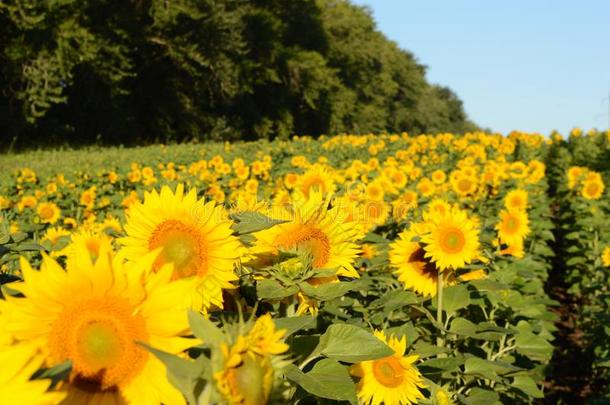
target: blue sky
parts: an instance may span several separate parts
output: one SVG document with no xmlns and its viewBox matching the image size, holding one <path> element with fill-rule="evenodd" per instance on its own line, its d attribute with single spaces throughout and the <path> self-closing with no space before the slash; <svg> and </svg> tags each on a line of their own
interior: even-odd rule
<svg viewBox="0 0 610 405">
<path fill-rule="evenodd" d="M 513 0 L 509 1 L 489 0 L 352 0 L 357 4 L 370 6 L 379 29 L 403 48 L 412 51 L 420 62 L 428 67 L 427 76 L 430 81 L 451 87 L 464 102 L 467 113 L 477 124 L 505 133 L 513 129 L 547 134 L 554 128 L 565 134 L 573 127 L 606 129 L 608 125 L 608 94 L 610 87 L 610 0 Z"/>
</svg>

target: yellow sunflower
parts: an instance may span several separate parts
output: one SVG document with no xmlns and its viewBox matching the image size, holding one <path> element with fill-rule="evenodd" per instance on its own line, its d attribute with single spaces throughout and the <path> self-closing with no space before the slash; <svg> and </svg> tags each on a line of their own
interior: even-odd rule
<svg viewBox="0 0 610 405">
<path fill-rule="evenodd" d="M 300 176 L 296 183 L 296 187 L 307 197 L 311 191 L 316 191 L 321 192 L 324 194 L 328 193 L 331 194 L 335 192 L 335 185 L 332 174 L 331 172 L 321 165 L 316 164 L 312 166 L 304 173 Z"/>
<path fill-rule="evenodd" d="M 528 194 L 526 190 L 520 189 L 515 189 L 507 193 L 504 200 L 504 204 L 507 209 L 515 209 L 526 210 L 528 206 Z"/>
<path fill-rule="evenodd" d="M 43 359 L 39 356 L 39 352 L 28 344 L 21 344 L 7 348 L 0 348 L 0 363 L 2 366 L 0 369 L 0 398 L 3 403 L 9 404 L 32 405 L 53 405 L 59 403 L 65 398 L 66 394 L 61 392 L 47 392 L 51 382 L 50 380 L 30 380 L 31 376 L 39 369 L 42 364 Z"/>
<path fill-rule="evenodd" d="M 68 265 L 66 271 L 54 260 L 45 255 L 39 271 L 33 269 L 25 259 L 21 258 L 21 268 L 24 282 L 10 283 L 11 288 L 22 293 L 22 297 L 6 297 L 8 317 L 4 331 L 18 344 L 26 342 L 35 350 L 40 350 L 44 368 L 70 361 L 72 368 L 69 378 L 58 386 L 58 390 L 67 394 L 62 404 L 87 404 L 96 403 L 179 404 L 184 403 L 182 395 L 168 382 L 164 365 L 136 342 L 142 342 L 166 352 L 177 354 L 192 346 L 192 340 L 184 338 L 189 332 L 183 300 L 191 287 L 186 281 L 171 281 L 171 266 L 166 266 L 145 278 L 155 259 L 155 254 L 147 254 L 136 263 L 126 263 L 103 246 L 96 262 L 82 258 L 77 266 Z"/>
<path fill-rule="evenodd" d="M 243 248 L 238 238 L 233 235 L 231 223 L 225 210 L 214 202 L 206 202 L 197 199 L 197 195 L 194 189 L 185 195 L 183 185 L 178 185 L 174 193 L 165 185 L 158 194 L 155 190 L 146 194 L 143 203 L 137 203 L 130 209 L 125 229 L 127 236 L 118 240 L 124 247 L 122 251 L 126 259 L 134 261 L 148 252 L 161 248 L 161 252 L 153 266 L 153 270 L 158 271 L 165 263 L 172 263 L 174 267 L 173 279 L 188 278 L 193 280 L 193 288 L 190 298 L 193 307 L 207 311 L 213 305 L 223 308 L 222 290 L 234 288 L 231 282 L 238 279 L 234 272 L 234 267 L 243 253 Z"/>
<path fill-rule="evenodd" d="M 592 200 L 599 199 L 603 194 L 605 186 L 601 179 L 595 179 L 589 180 L 584 181 L 582 185 L 581 192 L 582 197 L 588 200 Z"/>
<path fill-rule="evenodd" d="M 390 245 L 389 259 L 392 267 L 396 269 L 394 273 L 398 276 L 398 280 L 401 281 L 406 289 L 411 289 L 425 296 L 431 297 L 436 296 L 439 272 L 435 265 L 430 259 L 425 257 L 425 251 L 422 245 L 418 242 L 413 240 L 417 234 L 411 230 L 400 233 L 398 238 Z"/>
<path fill-rule="evenodd" d="M 509 209 L 505 209 L 500 212 L 500 222 L 495 227 L 501 242 L 510 246 L 518 246 L 529 233 L 530 231 L 527 213 L 523 210 Z"/>
<path fill-rule="evenodd" d="M 57 222 L 60 217 L 61 213 L 60 208 L 56 204 L 48 202 L 40 203 L 37 208 L 37 213 L 42 223 L 53 224 Z"/>
<path fill-rule="evenodd" d="M 603 266 L 608 267 L 610 267 L 610 246 L 608 246 L 604 248 L 602 255 L 602 262 Z"/>
<path fill-rule="evenodd" d="M 356 242 L 360 233 L 355 223 L 347 221 L 345 213 L 337 207 L 328 208 L 330 196 L 323 198 L 321 192 L 311 192 L 308 198 L 299 193 L 294 195 L 292 206 L 279 206 L 274 209 L 272 216 L 288 221 L 255 233 L 256 242 L 251 250 L 255 255 L 277 254 L 281 251 L 287 251 L 311 255 L 313 268 L 318 269 L 337 269 L 337 275 L 352 277 L 359 277 L 352 264 L 359 254 L 360 250 Z"/>
<path fill-rule="evenodd" d="M 444 214 L 435 212 L 425 216 L 426 221 L 429 225 L 429 232 L 423 235 L 421 239 L 425 246 L 425 257 L 431 259 L 441 271 L 451 268 L 456 269 L 461 267 L 477 258 L 479 254 L 479 232 L 475 222 L 467 216 L 466 212 L 456 208 L 453 208 Z"/>
<path fill-rule="evenodd" d="M 451 185 L 453 190 L 458 196 L 463 197 L 473 195 L 476 191 L 478 186 L 478 182 L 476 177 L 463 174 L 459 172 L 455 172 L 450 178 Z"/>
<path fill-rule="evenodd" d="M 214 378 L 216 382 L 216 387 L 224 400 L 230 405 L 264 405 L 269 401 L 274 381 L 275 370 L 281 363 L 280 355 L 288 350 L 288 346 L 282 341 L 286 330 L 276 330 L 275 325 L 270 315 L 266 314 L 256 320 L 250 331 L 244 335 L 239 335 L 233 344 L 222 343 L 221 347 L 223 362 L 222 369 L 214 373 Z"/>
<path fill-rule="evenodd" d="M 386 338 L 384 331 L 374 331 L 375 336 L 393 349 L 396 354 L 376 360 L 360 362 L 350 367 L 350 373 L 356 377 L 360 378 L 357 388 L 359 398 L 363 403 L 372 405 L 387 404 L 414 404 L 424 397 L 420 390 L 425 387 L 423 377 L 413 364 L 418 360 L 418 355 L 404 356 L 406 348 L 406 340 L 404 336 L 400 339 L 393 337 Z"/>
</svg>

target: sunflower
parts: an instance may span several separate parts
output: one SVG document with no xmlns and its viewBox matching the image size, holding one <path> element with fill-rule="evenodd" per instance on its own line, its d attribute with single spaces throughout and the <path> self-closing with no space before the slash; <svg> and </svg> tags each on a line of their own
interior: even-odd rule
<svg viewBox="0 0 610 405">
<path fill-rule="evenodd" d="M 460 197 L 464 197 L 472 195 L 476 192 L 478 185 L 477 178 L 472 176 L 468 176 L 457 171 L 455 175 L 450 176 L 450 180 L 453 191 Z"/>
<path fill-rule="evenodd" d="M 286 330 L 276 330 L 275 325 L 270 315 L 266 314 L 258 318 L 248 333 L 238 335 L 233 344 L 221 343 L 221 349 L 223 362 L 222 369 L 214 373 L 216 387 L 223 399 L 230 405 L 263 405 L 268 402 L 273 388 L 275 369 L 280 367 L 281 361 L 280 355 L 288 350 L 288 346 L 282 341 Z"/>
<path fill-rule="evenodd" d="M 272 215 L 285 222 L 255 233 L 255 244 L 251 250 L 254 255 L 276 255 L 281 251 L 285 251 L 308 254 L 312 256 L 312 265 L 314 269 L 337 269 L 337 275 L 352 277 L 359 277 L 353 266 L 354 261 L 361 251 L 355 242 L 360 233 L 355 222 L 348 222 L 345 213 L 337 207 L 327 208 L 331 195 L 323 199 L 321 192 L 311 192 L 308 197 L 298 193 L 293 196 L 293 206 L 277 206 Z"/>
<path fill-rule="evenodd" d="M 422 245 L 418 242 L 413 240 L 417 234 L 411 230 L 400 233 L 399 238 L 390 245 L 389 259 L 392 267 L 396 269 L 394 273 L 398 276 L 398 280 L 401 281 L 406 289 L 411 289 L 425 296 L 431 297 L 436 296 L 439 272 L 435 265 L 430 259 L 425 257 L 425 251 Z"/>
<path fill-rule="evenodd" d="M 223 308 L 222 290 L 233 288 L 231 282 L 237 279 L 233 269 L 243 252 L 243 248 L 239 240 L 233 234 L 231 223 L 224 209 L 213 202 L 206 203 L 202 200 L 197 200 L 197 195 L 194 189 L 185 195 L 183 185 L 179 184 L 174 193 L 165 185 L 158 194 L 155 190 L 146 194 L 144 202 L 132 206 L 128 214 L 125 229 L 127 236 L 118 240 L 124 246 L 123 253 L 126 259 L 134 261 L 148 252 L 161 248 L 161 252 L 153 266 L 153 270 L 157 271 L 166 263 L 172 263 L 174 267 L 173 279 L 188 278 L 193 280 L 193 289 L 190 297 L 193 307 L 207 311 L 213 305 Z"/>
<path fill-rule="evenodd" d="M 156 273 L 144 278 L 155 259 L 155 253 L 146 255 L 136 263 L 126 263 L 103 246 L 98 258 L 95 262 L 85 258 L 68 262 L 66 270 L 45 254 L 39 271 L 33 269 L 25 259 L 21 258 L 21 268 L 24 282 L 10 283 L 11 288 L 21 293 L 22 297 L 6 297 L 7 317 L 5 331 L 16 344 L 28 343 L 35 350 L 40 350 L 44 368 L 70 361 L 73 366 L 68 379 L 60 384 L 58 390 L 67 394 L 64 404 L 104 403 L 173 404 L 184 403 L 183 396 L 166 379 L 166 369 L 160 361 L 136 342 L 141 342 L 170 353 L 179 354 L 192 345 L 192 340 L 182 337 L 189 333 L 183 301 L 191 286 L 185 281 L 171 281 L 171 266 L 165 266 Z"/>
<path fill-rule="evenodd" d="M 399 219 L 405 219 L 409 211 L 418 207 L 417 193 L 411 190 L 407 190 L 398 198 L 392 202 L 392 214 L 394 218 Z"/>
<path fill-rule="evenodd" d="M 592 180 L 588 180 L 584 181 L 582 185 L 581 192 L 582 197 L 588 200 L 592 200 L 599 199 L 602 195 L 605 187 L 603 181 L 600 179 L 594 179 Z"/>
<path fill-rule="evenodd" d="M 444 183 L 446 180 L 446 176 L 445 172 L 439 169 L 434 171 L 431 176 L 432 180 L 436 185 L 440 185 Z"/>
<path fill-rule="evenodd" d="M 389 215 L 390 209 L 388 204 L 383 201 L 373 200 L 368 200 L 368 199 L 360 203 L 356 215 L 357 220 L 368 230 L 380 225 L 384 225 Z"/>
<path fill-rule="evenodd" d="M 42 223 L 55 224 L 58 220 L 61 214 L 61 210 L 56 204 L 48 202 L 44 202 L 39 204 L 37 208 L 37 213 Z"/>
<path fill-rule="evenodd" d="M 37 405 L 51 405 L 59 403 L 65 398 L 66 394 L 61 392 L 47 392 L 51 382 L 50 380 L 30 380 L 31 376 L 39 369 L 42 364 L 42 358 L 37 355 L 39 351 L 27 344 L 21 344 L 8 348 L 0 348 L 0 360 L 2 367 L 0 370 L 0 397 L 3 403 L 10 404 Z"/>
<path fill-rule="evenodd" d="M 376 201 L 383 201 L 385 192 L 383 187 L 379 181 L 375 181 L 366 185 L 365 192 L 368 199 Z"/>
<path fill-rule="evenodd" d="M 604 248 L 602 255 L 602 263 L 604 267 L 610 267 L 610 246 L 608 246 Z"/>
<path fill-rule="evenodd" d="M 518 245 L 530 233 L 529 222 L 527 214 L 524 210 L 508 209 L 500 211 L 500 222 L 495 227 L 501 242 L 507 245 L 512 246 Z"/>
<path fill-rule="evenodd" d="M 406 340 L 404 336 L 400 339 L 393 337 L 386 338 L 384 331 L 374 331 L 375 336 L 393 349 L 395 353 L 390 356 L 375 360 L 357 363 L 350 368 L 350 373 L 360 379 L 357 386 L 358 396 L 362 403 L 376 405 L 383 404 L 411 404 L 425 397 L 419 390 L 425 386 L 422 375 L 413 364 L 418 359 L 418 355 L 404 356 L 406 348 Z"/>
<path fill-rule="evenodd" d="M 111 250 L 112 239 L 107 234 L 81 228 L 79 231 L 73 233 L 70 237 L 71 243 L 62 250 L 57 252 L 57 255 L 64 255 L 68 256 L 68 260 L 76 262 L 83 260 L 90 260 L 95 263 L 100 253 L 104 248 L 106 251 Z"/>
<path fill-rule="evenodd" d="M 425 245 L 424 249 L 426 258 L 430 258 L 441 271 L 451 268 L 454 269 L 461 267 L 477 258 L 479 254 L 479 243 L 478 230 L 475 221 L 469 218 L 465 212 L 456 208 L 453 208 L 444 214 L 434 213 L 424 216 L 429 225 L 429 232 L 423 235 L 421 239 Z"/>
<path fill-rule="evenodd" d="M 312 166 L 304 173 L 300 176 L 296 183 L 296 188 L 300 190 L 307 198 L 311 191 L 318 191 L 324 194 L 333 194 L 335 190 L 335 185 L 332 174 L 323 166 L 318 164 Z"/>
<path fill-rule="evenodd" d="M 515 209 L 526 210 L 528 206 L 528 194 L 526 190 L 520 189 L 515 189 L 508 192 L 504 200 L 504 204 L 507 209 Z"/>
</svg>

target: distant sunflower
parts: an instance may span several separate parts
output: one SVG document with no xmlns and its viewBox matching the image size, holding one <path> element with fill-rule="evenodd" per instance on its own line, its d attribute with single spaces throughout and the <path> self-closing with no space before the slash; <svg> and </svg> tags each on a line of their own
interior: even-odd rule
<svg viewBox="0 0 610 405">
<path fill-rule="evenodd" d="M 458 173 L 459 174 L 450 176 L 450 180 L 453 191 L 460 197 L 464 197 L 472 195 L 476 192 L 478 186 L 478 182 L 476 177 Z"/>
<path fill-rule="evenodd" d="M 331 172 L 323 166 L 317 164 L 312 166 L 304 173 L 300 176 L 296 183 L 296 187 L 307 197 L 311 191 L 317 191 L 324 194 L 328 193 L 330 194 L 334 193 L 336 187 Z"/>
<path fill-rule="evenodd" d="M 37 208 L 37 213 L 42 223 L 55 224 L 58 220 L 60 218 L 61 212 L 60 208 L 55 204 L 50 202 L 46 202 L 44 203 L 40 203 Z"/>
<path fill-rule="evenodd" d="M 608 267 L 610 267 L 610 246 L 608 246 L 604 248 L 602 255 L 602 262 L 603 266 Z"/>
<path fill-rule="evenodd" d="M 528 194 L 526 190 L 520 189 L 514 189 L 507 193 L 504 200 L 504 204 L 507 209 L 513 209 L 526 210 L 528 206 Z"/>
<path fill-rule="evenodd" d="M 262 255 L 268 254 L 275 255 L 282 251 L 287 251 L 311 255 L 313 269 L 337 269 L 337 275 L 353 277 L 358 277 L 358 273 L 352 265 L 361 251 L 356 242 L 360 233 L 355 222 L 348 222 L 344 213 L 338 207 L 328 208 L 330 196 L 323 198 L 321 192 L 313 192 L 307 197 L 297 193 L 293 198 L 293 205 L 286 207 L 277 207 L 273 214 L 286 222 L 255 233 L 256 242 L 251 250 L 253 254 Z"/>
<path fill-rule="evenodd" d="M 582 197 L 588 200 L 595 200 L 600 198 L 603 194 L 604 188 L 604 182 L 600 179 L 594 179 L 592 180 L 588 180 L 584 181 L 582 185 L 581 192 Z"/>
<path fill-rule="evenodd" d="M 57 253 L 57 255 L 64 255 L 68 256 L 68 260 L 77 264 L 85 260 L 95 262 L 99 256 L 101 250 L 104 249 L 107 251 L 111 250 L 112 240 L 108 235 L 102 232 L 98 232 L 81 228 L 79 231 L 72 233 L 70 237 L 71 241 L 66 247 Z"/>
<path fill-rule="evenodd" d="M 501 242 L 507 245 L 512 246 L 518 245 L 530 232 L 528 217 L 526 211 L 513 209 L 507 209 L 500 212 L 500 222 L 495 227 Z"/>
<path fill-rule="evenodd" d="M 404 336 L 400 339 L 393 337 L 387 338 L 383 331 L 374 331 L 375 336 L 393 349 L 395 353 L 390 356 L 375 360 L 361 362 L 354 365 L 350 368 L 350 373 L 356 377 L 360 378 L 357 387 L 358 398 L 364 403 L 373 405 L 386 404 L 412 404 L 425 397 L 419 390 L 425 387 L 423 377 L 413 364 L 418 360 L 418 355 L 404 356 L 406 348 L 406 340 Z"/>
<path fill-rule="evenodd" d="M 145 195 L 144 203 L 136 203 L 129 211 L 125 228 L 127 236 L 118 240 L 124 246 L 123 253 L 126 259 L 134 261 L 148 252 L 161 248 L 161 252 L 153 266 L 153 270 L 158 271 L 165 263 L 172 263 L 174 267 L 173 279 L 193 278 L 193 290 L 191 296 L 192 306 L 205 310 L 214 305 L 223 308 L 222 290 L 234 288 L 231 282 L 238 279 L 233 270 L 243 251 L 241 243 L 233 234 L 231 223 L 225 210 L 214 202 L 206 202 L 197 199 L 197 195 L 194 189 L 185 195 L 183 185 L 179 184 L 174 193 L 165 185 L 159 194 L 154 190 Z"/>
<path fill-rule="evenodd" d="M 165 266 L 157 273 L 143 278 L 155 259 L 154 254 L 145 255 L 139 262 L 126 264 L 103 246 L 95 263 L 83 259 L 77 266 L 68 265 L 65 271 L 56 261 L 44 255 L 40 271 L 33 269 L 25 259 L 21 259 L 23 282 L 10 283 L 11 288 L 21 293 L 22 297 L 6 297 L 9 316 L 4 331 L 18 344 L 26 342 L 42 352 L 43 367 L 51 367 L 67 361 L 71 362 L 72 368 L 68 380 L 59 385 L 58 390 L 67 394 L 64 404 L 121 403 L 156 404 L 184 404 L 183 396 L 166 378 L 166 369 L 160 361 L 137 343 L 142 342 L 169 353 L 180 353 L 192 345 L 192 340 L 184 338 L 189 332 L 183 300 L 190 288 L 189 283 L 182 281 L 171 282 L 171 266 Z"/>
<path fill-rule="evenodd" d="M 429 224 L 429 232 L 423 235 L 421 239 L 425 246 L 424 250 L 426 251 L 425 257 L 431 259 L 441 271 L 451 268 L 456 269 L 462 267 L 477 258 L 479 254 L 479 240 L 476 222 L 469 218 L 465 212 L 454 207 L 445 214 L 430 214 L 426 220 Z"/>
</svg>

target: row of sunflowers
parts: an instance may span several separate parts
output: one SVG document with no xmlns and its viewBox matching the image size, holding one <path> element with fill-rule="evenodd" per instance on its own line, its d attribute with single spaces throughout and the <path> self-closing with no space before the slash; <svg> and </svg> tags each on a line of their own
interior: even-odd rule
<svg viewBox="0 0 610 405">
<path fill-rule="evenodd" d="M 556 148 L 571 154 L 562 139 L 514 132 L 507 137 L 487 133 L 419 135 L 398 134 L 301 138 L 286 141 L 188 146 L 172 157 L 172 147 L 161 146 L 136 160 L 47 170 L 22 167 L 0 184 L 0 281 L 2 285 L 0 304 L 0 397 L 7 403 L 261 404 L 276 403 L 456 404 L 529 403 L 543 397 L 557 318 L 544 286 L 557 259 L 557 201 L 601 209 L 604 193 L 603 174 L 585 169 L 550 176 L 546 164 Z M 600 230 L 593 249 L 581 248 L 600 268 L 601 250 L 610 239 Z M 583 294 L 608 291 L 594 286 L 583 276 L 573 280 Z M 555 185 L 561 175 L 573 178 L 562 195 Z M 576 138 L 607 143 L 606 134 L 596 133 Z M 608 216 L 601 210 L 594 224 L 601 229 Z"/>
</svg>

